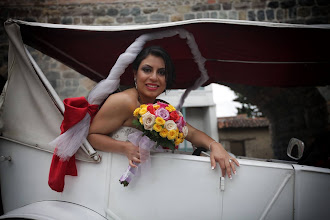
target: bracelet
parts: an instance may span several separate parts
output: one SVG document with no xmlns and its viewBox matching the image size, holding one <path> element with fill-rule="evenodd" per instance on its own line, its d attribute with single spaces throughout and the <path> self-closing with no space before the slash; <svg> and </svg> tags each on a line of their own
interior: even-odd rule
<svg viewBox="0 0 330 220">
<path fill-rule="evenodd" d="M 211 142 L 208 147 L 209 147 L 209 151 L 211 151 L 211 145 L 215 142 L 217 142 L 215 140 Z"/>
</svg>

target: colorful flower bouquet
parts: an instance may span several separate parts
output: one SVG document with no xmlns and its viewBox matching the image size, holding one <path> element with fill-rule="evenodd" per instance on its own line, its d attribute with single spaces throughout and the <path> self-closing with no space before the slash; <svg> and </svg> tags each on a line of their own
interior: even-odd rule
<svg viewBox="0 0 330 220">
<path fill-rule="evenodd" d="M 163 103 L 158 101 L 157 104 L 150 104 L 146 105 L 144 104 L 135 110 L 133 114 L 138 120 L 133 121 L 133 124 L 140 130 L 149 138 L 157 143 L 157 146 L 160 146 L 174 150 L 179 144 L 183 142 L 184 138 L 187 136 L 188 130 L 186 123 L 181 112 L 177 111 L 172 105 Z"/>
<path fill-rule="evenodd" d="M 139 146 L 140 150 L 142 164 L 143 163 L 148 160 L 148 156 L 150 153 L 150 151 L 154 146 L 172 150 L 177 149 L 179 144 L 183 142 L 188 133 L 188 129 L 185 121 L 181 112 L 175 109 L 172 105 L 160 102 L 157 102 L 157 104 L 142 104 L 140 107 L 136 108 L 133 114 L 137 119 L 132 122 L 141 132 L 128 137 L 129 141 L 130 141 L 134 144 Z M 127 186 L 132 178 L 131 175 L 136 173 L 136 169 L 129 166 L 125 173 L 122 176 L 119 181 L 125 186 Z"/>
</svg>

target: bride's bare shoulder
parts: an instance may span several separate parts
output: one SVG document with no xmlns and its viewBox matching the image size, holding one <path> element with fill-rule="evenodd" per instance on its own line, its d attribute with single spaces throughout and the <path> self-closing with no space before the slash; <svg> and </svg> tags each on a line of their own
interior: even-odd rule
<svg viewBox="0 0 330 220">
<path fill-rule="evenodd" d="M 130 109 L 135 109 L 137 105 L 137 97 L 138 97 L 135 89 L 128 89 L 111 95 L 108 97 L 104 104 L 104 107 L 124 107 Z"/>
</svg>

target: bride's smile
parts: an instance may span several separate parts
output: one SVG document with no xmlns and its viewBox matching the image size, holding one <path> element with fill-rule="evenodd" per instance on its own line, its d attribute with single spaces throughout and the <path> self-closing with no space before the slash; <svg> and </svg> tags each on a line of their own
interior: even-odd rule
<svg viewBox="0 0 330 220">
<path fill-rule="evenodd" d="M 133 128 L 137 126 L 133 122 L 139 114 L 140 116 L 138 123 L 147 125 L 144 129 L 151 129 L 155 132 L 165 131 L 158 137 L 174 140 L 174 144 L 181 142 L 178 132 L 185 134 L 185 140 L 190 141 L 193 145 L 200 146 L 210 151 L 211 168 L 215 169 L 218 163 L 223 176 L 227 176 L 232 179 L 232 173 L 236 174 L 236 166 L 239 166 L 238 161 L 230 156 L 221 144 L 203 132 L 186 123 L 182 126 L 183 121 L 178 119 L 180 115 L 176 109 L 169 104 L 158 102 L 155 108 L 150 104 L 155 103 L 157 97 L 167 89 L 171 89 L 174 83 L 175 77 L 175 69 L 172 60 L 166 51 L 158 46 L 152 46 L 143 49 L 137 56 L 132 64 L 132 68 L 134 75 L 135 87 L 110 95 L 95 116 L 89 130 L 88 140 L 96 149 L 125 155 L 128 159 L 130 167 L 137 167 L 137 164 L 141 163 L 141 154 L 138 146 L 129 141 L 121 141 L 109 136 L 123 127 L 127 126 Z M 129 180 L 124 176 L 122 182 Z M 158 123 L 155 122 L 158 117 Z"/>
<path fill-rule="evenodd" d="M 166 83 L 165 64 L 163 58 L 152 55 L 148 55 L 141 63 L 138 70 L 135 74 L 136 80 L 136 87 L 138 92 L 141 99 L 140 101 L 144 103 L 152 103 L 156 97 L 162 93 L 166 88 Z"/>
</svg>

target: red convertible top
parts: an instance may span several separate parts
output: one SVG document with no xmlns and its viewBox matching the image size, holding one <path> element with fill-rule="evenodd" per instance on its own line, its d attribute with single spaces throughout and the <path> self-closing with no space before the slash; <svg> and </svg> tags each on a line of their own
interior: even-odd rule
<svg viewBox="0 0 330 220">
<path fill-rule="evenodd" d="M 126 26 L 85 26 L 46 24 L 10 20 L 6 22 L 15 22 L 20 26 L 23 42 L 60 61 L 95 81 L 99 81 L 108 76 L 110 70 L 119 56 L 136 38 L 145 33 L 178 28 L 182 28 L 193 34 L 202 56 L 206 59 L 205 66 L 210 78 L 205 85 L 212 82 L 235 83 L 260 86 L 279 86 L 283 87 L 300 86 L 318 86 L 330 84 L 330 25 L 295 25 L 258 22 L 201 19 L 152 25 Z M 145 45 L 161 45 L 169 52 L 175 64 L 177 77 L 174 88 L 186 88 L 192 85 L 201 74 L 184 39 L 175 36 L 149 42 Z M 121 78 L 121 85 L 133 85 L 132 68 L 127 68 L 125 73 Z"/>
</svg>

